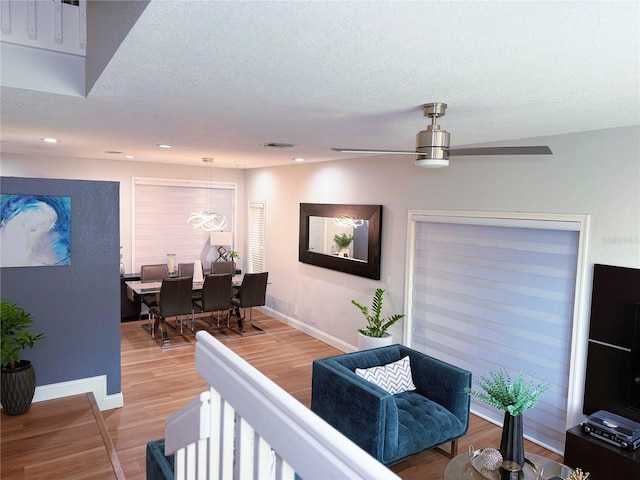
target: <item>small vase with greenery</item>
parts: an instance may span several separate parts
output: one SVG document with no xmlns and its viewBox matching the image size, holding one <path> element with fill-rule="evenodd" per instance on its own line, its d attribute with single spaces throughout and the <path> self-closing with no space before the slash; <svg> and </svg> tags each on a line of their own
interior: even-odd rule
<svg viewBox="0 0 640 480">
<path fill-rule="evenodd" d="M 536 384 L 532 377 L 527 383 L 521 370 L 513 380 L 505 368 L 501 368 L 496 372 L 491 372 L 481 377 L 476 383 L 482 391 L 473 390 L 467 387 L 466 392 L 484 403 L 505 411 L 500 451 L 505 461 L 514 461 L 524 468 L 524 450 L 522 413 L 536 405 L 541 395 L 550 388 L 550 384 L 545 381 Z"/>
<path fill-rule="evenodd" d="M 334 241 L 339 249 L 339 253 L 345 253 L 348 249 L 353 240 L 353 235 L 349 235 L 345 233 L 341 235 L 334 235 Z"/>
<path fill-rule="evenodd" d="M 231 250 L 226 253 L 226 259 L 227 257 L 229 261 L 233 262 L 234 268 L 235 270 L 236 266 L 236 262 L 238 258 L 239 260 L 239 253 L 233 250 Z"/>
<path fill-rule="evenodd" d="M 405 316 L 404 314 L 394 314 L 385 318 L 381 318 L 381 314 L 383 303 L 383 295 L 386 291 L 378 287 L 374 294 L 370 311 L 368 307 L 362 305 L 355 300 L 351 300 L 352 304 L 356 306 L 362 313 L 365 317 L 367 324 L 364 328 L 358 329 L 361 334 L 370 337 L 382 337 L 390 327 Z"/>
<path fill-rule="evenodd" d="M 23 413 L 30 407 L 35 391 L 35 374 L 30 361 L 21 359 L 20 352 L 27 347 L 32 348 L 37 340 L 42 339 L 44 333 L 34 334 L 27 330 L 33 322 L 32 315 L 14 303 L 2 301 L 0 305 L 0 351 L 2 366 L 2 380 L 1 401 L 6 414 L 15 415 Z"/>
</svg>

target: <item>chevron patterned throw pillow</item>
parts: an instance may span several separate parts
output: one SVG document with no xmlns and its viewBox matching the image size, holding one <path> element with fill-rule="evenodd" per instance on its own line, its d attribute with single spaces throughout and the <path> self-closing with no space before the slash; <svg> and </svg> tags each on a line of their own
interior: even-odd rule
<svg viewBox="0 0 640 480">
<path fill-rule="evenodd" d="M 365 369 L 357 368 L 354 373 L 377 385 L 392 394 L 396 394 L 416 389 L 412 380 L 412 376 L 409 356 L 406 356 L 401 359 L 386 365 L 373 367 Z"/>
</svg>

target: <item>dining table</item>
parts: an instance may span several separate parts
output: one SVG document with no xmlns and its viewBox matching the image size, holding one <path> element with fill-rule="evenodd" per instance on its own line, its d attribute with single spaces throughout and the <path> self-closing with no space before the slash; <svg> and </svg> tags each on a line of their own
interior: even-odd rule
<svg viewBox="0 0 640 480">
<path fill-rule="evenodd" d="M 155 294 L 160 292 L 162 281 L 143 282 L 138 280 L 130 281 L 125 282 L 127 289 L 127 297 L 132 301 L 136 301 L 136 296 L 149 295 Z M 232 280 L 232 287 L 237 288 L 241 285 L 242 279 L 242 275 L 235 275 Z M 193 291 L 196 292 L 201 291 L 203 287 L 204 281 L 193 281 Z"/>
</svg>

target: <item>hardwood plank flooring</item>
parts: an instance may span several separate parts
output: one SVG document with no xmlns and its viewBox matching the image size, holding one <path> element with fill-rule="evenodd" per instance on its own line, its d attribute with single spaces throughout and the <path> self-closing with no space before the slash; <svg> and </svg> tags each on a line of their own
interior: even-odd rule
<svg viewBox="0 0 640 480">
<path fill-rule="evenodd" d="M 194 369 L 194 345 L 162 351 L 142 328 L 144 321 L 121 323 L 122 390 L 124 401 L 124 408 L 102 412 L 121 466 L 128 480 L 146 480 L 145 458 L 147 442 L 164 437 L 165 419 L 208 387 Z M 256 309 L 253 322 L 265 328 L 266 334 L 244 337 L 231 332 L 227 337 L 220 335 L 215 336 L 307 407 L 311 399 L 311 360 L 342 353 L 336 349 L 285 324 L 260 313 Z M 435 451 L 426 451 L 392 467 L 393 471 L 405 480 L 422 479 L 441 480 L 448 459 Z M 498 446 L 502 429 L 472 415 L 469 433 L 459 441 L 459 452 L 465 452 L 470 444 L 477 447 Z M 561 457 L 527 441 L 525 449 L 561 462 Z M 10 443 L 13 433 L 2 431 L 2 479 L 6 462 L 13 463 L 13 458 L 4 455 L 5 435 Z M 72 452 L 81 448 L 82 439 L 68 447 Z M 64 419 L 69 414 L 60 410 L 59 415 Z M 186 336 L 194 341 L 189 332 Z M 24 417 L 32 415 L 30 410 Z"/>
<path fill-rule="evenodd" d="M 6 480 L 13 479 L 41 479 L 62 478 L 71 480 L 116 478 L 125 479 L 116 453 L 93 395 L 87 393 L 44 402 L 34 403 L 26 414 L 16 416 L 2 415 L 1 422 L 2 431 L 1 450 L 1 477 Z"/>
</svg>

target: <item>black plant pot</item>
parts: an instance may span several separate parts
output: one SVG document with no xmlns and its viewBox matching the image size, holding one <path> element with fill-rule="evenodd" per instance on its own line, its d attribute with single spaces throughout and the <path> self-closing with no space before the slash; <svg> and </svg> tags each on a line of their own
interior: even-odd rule
<svg viewBox="0 0 640 480">
<path fill-rule="evenodd" d="M 0 399 L 4 412 L 9 415 L 18 415 L 24 413 L 30 408 L 35 392 L 36 381 L 35 372 L 30 362 L 31 361 L 23 360 L 16 364 L 15 368 L 2 367 Z"/>
<path fill-rule="evenodd" d="M 525 464 L 523 433 L 523 421 L 522 414 L 514 416 L 505 411 L 501 441 L 499 449 L 504 461 L 514 462 L 518 464 L 522 470 Z"/>
</svg>

